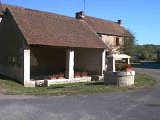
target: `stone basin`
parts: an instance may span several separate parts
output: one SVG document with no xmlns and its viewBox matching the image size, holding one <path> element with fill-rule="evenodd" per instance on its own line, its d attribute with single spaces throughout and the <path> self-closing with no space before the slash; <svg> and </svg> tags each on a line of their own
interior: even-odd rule
<svg viewBox="0 0 160 120">
<path fill-rule="evenodd" d="M 107 72 L 109 71 L 105 71 L 104 74 L 104 84 L 109 85 L 116 85 L 121 87 L 125 87 L 130 86 L 134 84 L 135 75 L 135 71 L 125 71 L 127 72 L 122 71 L 110 72 L 112 71 Z"/>
</svg>

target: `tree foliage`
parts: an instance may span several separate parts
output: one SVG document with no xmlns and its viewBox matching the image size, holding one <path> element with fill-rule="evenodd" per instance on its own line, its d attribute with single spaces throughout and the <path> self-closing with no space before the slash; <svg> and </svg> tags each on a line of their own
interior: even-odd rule
<svg viewBox="0 0 160 120">
<path fill-rule="evenodd" d="M 121 47 L 121 53 L 122 53 L 126 54 L 130 56 L 134 56 L 134 55 L 136 51 L 136 40 L 134 34 L 131 34 L 133 33 L 129 31 L 128 33 L 124 34 L 123 43 L 123 45 Z"/>
<path fill-rule="evenodd" d="M 135 61 L 139 60 L 137 61 L 142 60 L 156 60 L 157 58 L 157 51 L 160 51 L 160 45 L 147 44 L 143 45 L 137 45 L 137 41 L 134 35 L 130 30 L 128 33 L 124 34 L 123 43 L 123 44 L 120 49 L 121 49 L 121 53 L 127 54 L 127 55 L 131 56 L 131 60 L 133 61 L 137 60 Z"/>
<path fill-rule="evenodd" d="M 160 45 L 146 44 L 144 45 L 138 45 L 137 48 L 137 53 L 138 53 L 141 60 L 155 60 L 157 56 L 157 51 L 159 51 L 160 49 Z"/>
</svg>

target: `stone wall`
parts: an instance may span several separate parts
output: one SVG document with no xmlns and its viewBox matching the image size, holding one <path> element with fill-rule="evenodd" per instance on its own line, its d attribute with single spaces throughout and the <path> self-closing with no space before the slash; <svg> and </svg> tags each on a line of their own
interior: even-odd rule
<svg viewBox="0 0 160 120">
<path fill-rule="evenodd" d="M 56 48 L 49 46 L 32 46 L 30 47 L 31 53 L 31 76 L 33 76 L 40 75 L 38 76 L 45 75 L 50 75 L 54 73 L 61 72 L 65 72 L 66 66 L 66 49 L 62 48 Z"/>
<path fill-rule="evenodd" d="M 77 71 L 85 71 L 91 73 L 89 74 L 93 74 L 102 75 L 102 52 L 103 52 L 102 50 L 94 49 L 79 49 L 81 48 L 77 49 L 79 48 L 75 49 L 75 65 L 74 70 Z"/>
<path fill-rule="evenodd" d="M 128 71 L 124 72 L 104 72 L 104 84 L 109 85 L 116 85 L 122 87 L 130 86 L 134 84 L 135 75 L 135 71 L 131 71 L 127 72 Z"/>
<path fill-rule="evenodd" d="M 105 35 L 101 35 L 102 39 L 105 43 L 106 44 L 110 46 L 111 47 L 117 46 L 116 45 L 116 40 L 117 36 Z M 118 37 L 119 38 L 119 42 L 121 46 L 122 44 L 122 37 Z"/>
<path fill-rule="evenodd" d="M 20 31 L 17 26 L 17 25 L 12 17 L 8 12 L 7 15 L 4 16 L 2 22 L 1 20 L 0 35 L 0 74 L 2 74 L 6 76 L 8 76 L 17 80 L 23 83 L 23 45 L 23 37 Z"/>
</svg>

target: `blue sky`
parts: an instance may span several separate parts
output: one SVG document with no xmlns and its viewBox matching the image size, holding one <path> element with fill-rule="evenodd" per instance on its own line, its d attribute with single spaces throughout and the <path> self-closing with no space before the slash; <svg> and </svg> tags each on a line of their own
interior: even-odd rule
<svg viewBox="0 0 160 120">
<path fill-rule="evenodd" d="M 119 19 L 123 19 L 123 26 L 132 31 L 135 35 L 137 40 L 138 40 L 138 44 L 155 44 L 160 45 L 160 0 L 86 0 L 86 9 L 85 14 L 92 16 L 109 20 L 116 21 Z M 35 9 L 46 11 L 74 17 L 75 13 L 75 12 L 83 10 L 83 1 L 85 0 L 1 0 L 2 4 L 3 3 L 20 6 Z"/>
</svg>

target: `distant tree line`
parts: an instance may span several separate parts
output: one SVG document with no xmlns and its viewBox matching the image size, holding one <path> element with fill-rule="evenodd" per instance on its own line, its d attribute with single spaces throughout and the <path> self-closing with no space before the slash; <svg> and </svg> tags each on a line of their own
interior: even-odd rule
<svg viewBox="0 0 160 120">
<path fill-rule="evenodd" d="M 133 33 L 129 30 L 128 30 L 129 31 L 128 33 L 124 35 L 124 40 L 123 38 L 124 45 L 119 49 L 121 49 L 121 53 L 123 53 L 131 56 L 132 60 L 131 58 L 131 62 L 138 62 L 140 60 L 156 60 L 157 58 L 157 51 L 159 51 L 160 49 L 160 45 L 147 44 L 143 45 L 139 45 L 138 46 L 137 41 Z"/>
<path fill-rule="evenodd" d="M 156 60 L 157 58 L 157 53 L 160 49 L 160 45 L 146 44 L 144 45 L 137 45 L 136 47 L 137 51 L 136 49 L 137 52 L 136 52 L 139 57 L 140 60 Z"/>
</svg>

